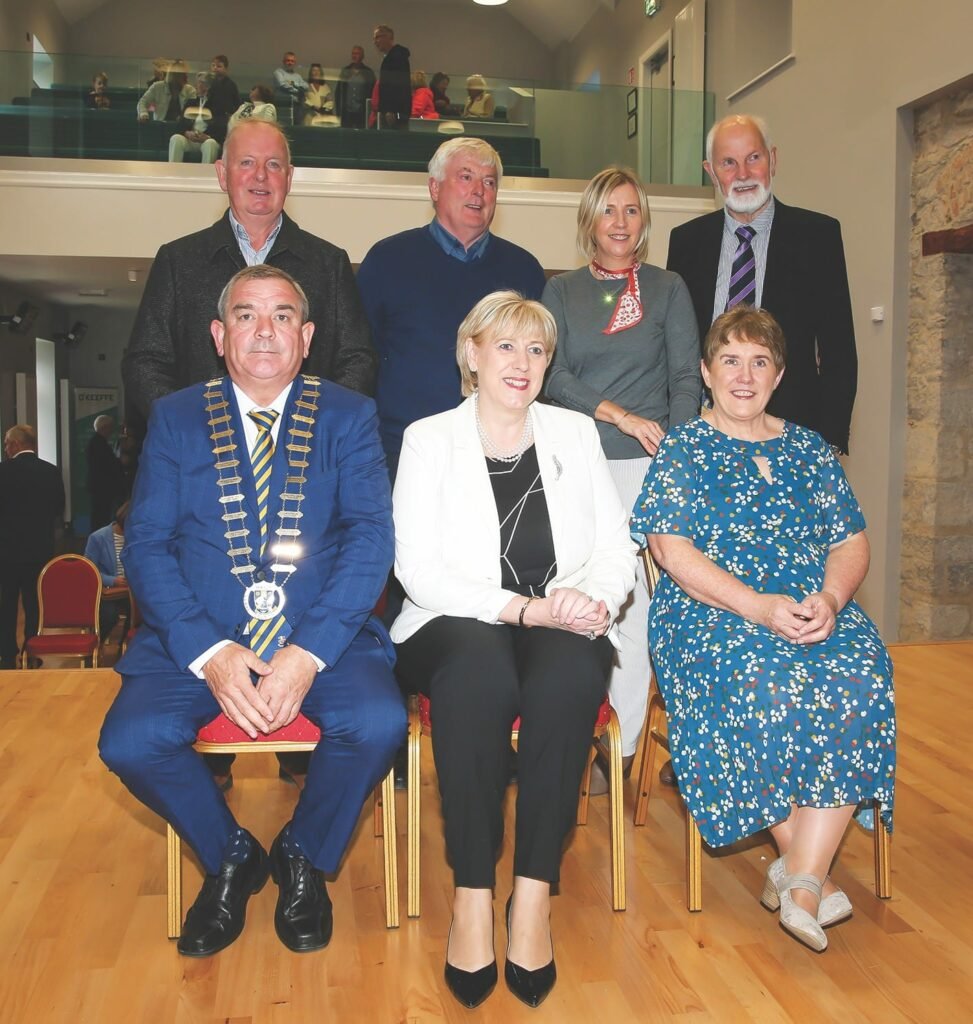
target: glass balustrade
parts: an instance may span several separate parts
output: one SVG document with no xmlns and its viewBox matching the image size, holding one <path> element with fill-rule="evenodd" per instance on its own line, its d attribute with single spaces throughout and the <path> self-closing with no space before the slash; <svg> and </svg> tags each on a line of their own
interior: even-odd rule
<svg viewBox="0 0 973 1024">
<path fill-rule="evenodd" d="M 530 80 L 486 78 L 486 96 L 469 105 L 465 74 L 449 72 L 447 114 L 435 120 L 411 119 L 408 130 L 342 128 L 340 110 L 314 109 L 278 96 L 272 101 L 290 139 L 295 166 L 385 170 L 424 171 L 432 153 L 445 138 L 463 134 L 484 137 L 499 151 L 507 175 L 586 179 L 610 162 L 631 165 L 647 183 L 687 186 L 706 185 L 701 166 L 705 134 L 713 120 L 714 102 L 711 93 L 584 84 L 560 89 Z M 176 123 L 164 120 L 167 111 L 148 109 L 140 120 L 137 107 L 153 78 L 153 59 L 49 54 L 40 63 L 32 53 L 0 52 L 0 155 L 166 162 Z M 273 92 L 273 65 L 236 64 L 228 70 L 245 101 L 254 87 L 262 84 Z M 194 87 L 199 73 L 209 72 L 209 61 L 182 57 L 170 60 Z M 338 92 L 341 68 L 322 69 L 332 95 Z M 104 74 L 108 84 L 93 98 L 93 77 Z M 185 160 L 199 160 L 199 154 L 188 153 Z"/>
</svg>

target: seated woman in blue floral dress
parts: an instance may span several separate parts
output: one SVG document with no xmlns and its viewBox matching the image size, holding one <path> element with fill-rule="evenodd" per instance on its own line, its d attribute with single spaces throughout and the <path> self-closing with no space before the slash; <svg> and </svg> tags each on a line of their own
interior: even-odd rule
<svg viewBox="0 0 973 1024">
<path fill-rule="evenodd" d="M 849 916 L 852 905 L 827 877 L 838 846 L 857 805 L 879 801 L 882 827 L 891 829 L 895 757 L 895 724 L 891 661 L 874 625 L 852 599 L 866 573 L 870 554 L 863 516 L 836 457 L 817 433 L 766 414 L 766 406 L 784 371 L 785 343 L 778 323 L 766 312 L 738 306 L 715 321 L 704 342 L 702 372 L 713 402 L 703 415 L 671 430 L 660 444 L 633 513 L 632 532 L 644 535 L 663 574 L 648 615 L 650 647 L 668 715 L 671 751 L 682 794 L 708 845 L 721 847 L 769 827 L 781 856 L 770 865 L 762 901 L 771 911 L 780 907 L 782 927 L 818 952 L 828 945 L 823 928 Z"/>
</svg>

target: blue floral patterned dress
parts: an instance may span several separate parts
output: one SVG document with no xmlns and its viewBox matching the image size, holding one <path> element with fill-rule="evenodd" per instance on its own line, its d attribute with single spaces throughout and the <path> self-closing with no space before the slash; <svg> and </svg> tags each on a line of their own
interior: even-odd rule
<svg viewBox="0 0 973 1024">
<path fill-rule="evenodd" d="M 831 637 L 814 645 L 796 645 L 759 625 L 690 597 L 664 573 L 649 609 L 649 639 L 659 686 L 667 708 L 671 754 L 682 794 L 708 845 L 724 846 L 787 818 L 792 804 L 826 807 L 879 800 L 885 827 L 891 829 L 895 758 L 895 725 L 891 662 L 875 627 L 854 601 L 841 610 Z M 787 594 L 798 600 L 821 589 L 828 548 L 864 529 L 864 518 L 837 460 L 819 434 L 787 422 L 780 438 L 756 443 L 734 440 L 699 418 L 671 430 L 661 443 L 633 512 L 632 534 L 671 534 L 686 537 L 712 561 L 759 592 Z M 773 484 L 762 478 L 753 457 L 768 458 Z"/>
</svg>

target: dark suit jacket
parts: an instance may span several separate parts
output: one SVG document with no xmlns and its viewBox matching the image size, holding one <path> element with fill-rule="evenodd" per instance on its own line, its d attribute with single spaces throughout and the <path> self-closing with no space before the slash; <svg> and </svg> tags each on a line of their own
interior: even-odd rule
<svg viewBox="0 0 973 1024">
<path fill-rule="evenodd" d="M 121 463 L 107 439 L 96 432 L 91 437 L 86 447 L 87 477 L 87 489 L 92 495 L 104 497 L 106 501 L 115 500 L 120 496 L 124 488 L 123 471 Z"/>
<path fill-rule="evenodd" d="M 848 281 L 839 222 L 829 216 L 785 205 L 776 199 L 761 303 L 781 324 L 787 343 L 787 370 L 767 409 L 770 413 L 818 431 L 830 443 L 847 452 L 852 410 L 857 388 L 857 357 Z M 667 268 L 683 276 L 691 294 L 702 341 L 712 322 L 716 280 L 724 226 L 724 212 L 720 210 L 695 219 L 671 231 Z"/>
<path fill-rule="evenodd" d="M 57 467 L 38 458 L 35 452 L 26 452 L 0 463 L 0 561 L 12 564 L 44 564 L 54 555 L 55 530 L 63 514 L 65 498 L 61 474 Z"/>
<path fill-rule="evenodd" d="M 117 669 L 127 675 L 185 670 L 191 662 L 221 639 L 238 639 L 246 620 L 241 582 L 232 574 L 210 434 L 202 384 L 161 399 L 154 407 L 125 529 L 126 544 L 122 556 L 128 580 L 145 620 Z M 394 553 L 389 481 L 373 401 L 333 384 L 322 382 L 303 494 L 300 545 L 304 552 L 286 585 L 284 612 L 293 628 L 290 639 L 333 667 L 362 628 L 371 633 L 394 660 L 387 632 L 370 614 L 384 586 Z M 233 389 L 227 377 L 221 386 L 232 414 L 251 544 L 259 537 L 255 491 L 242 424 Z M 297 380 L 282 418 L 270 486 L 268 520 L 274 530 L 288 464 L 282 444 L 301 385 Z M 274 561 L 269 548 L 258 570 Z"/>
<path fill-rule="evenodd" d="M 378 111 L 398 114 L 398 119 L 407 121 L 411 115 L 412 99 L 410 75 L 410 50 L 396 43 L 384 56 L 379 73 L 379 96 Z"/>
<path fill-rule="evenodd" d="M 126 402 L 146 417 L 154 400 L 175 390 L 224 374 L 223 362 L 217 357 L 209 326 L 217 314 L 217 301 L 224 286 L 245 264 L 227 214 L 213 226 L 161 246 L 152 266 L 122 365 Z M 368 395 L 373 392 L 376 361 L 368 325 L 346 252 L 301 229 L 284 213 L 281 229 L 266 262 L 287 271 L 302 285 L 310 302 L 310 319 L 316 324 L 311 349 L 304 370 Z"/>
</svg>

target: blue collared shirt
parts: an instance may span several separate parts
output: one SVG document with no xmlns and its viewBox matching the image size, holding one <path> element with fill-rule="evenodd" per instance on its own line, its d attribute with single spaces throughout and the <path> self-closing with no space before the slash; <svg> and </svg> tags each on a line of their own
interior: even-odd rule
<svg viewBox="0 0 973 1024">
<path fill-rule="evenodd" d="M 230 222 L 237 240 L 242 255 L 247 265 L 252 266 L 264 263 L 272 248 L 281 229 L 282 223 L 282 215 L 279 215 L 277 222 L 267 239 L 263 247 L 258 250 L 254 248 L 244 227 L 239 223 L 230 209 L 229 214 Z"/>
<path fill-rule="evenodd" d="M 725 220 L 721 251 L 716 282 L 713 316 L 714 320 L 724 312 L 729 294 L 729 284 L 735 252 L 741 243 L 735 233 L 742 223 L 734 218 L 729 210 L 724 208 Z M 767 206 L 749 225 L 756 232 L 751 242 L 755 260 L 755 283 L 754 306 L 760 308 L 767 263 L 767 256 L 775 206 L 773 196 Z"/>
<path fill-rule="evenodd" d="M 438 219 L 434 218 L 429 225 L 429 231 L 433 239 L 446 254 L 464 263 L 472 262 L 482 257 L 489 243 L 491 233 L 487 231 L 467 248 L 454 236 L 442 226 Z"/>
</svg>

